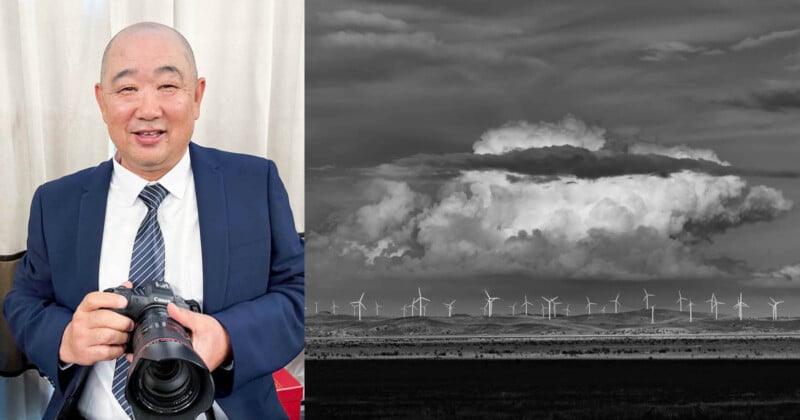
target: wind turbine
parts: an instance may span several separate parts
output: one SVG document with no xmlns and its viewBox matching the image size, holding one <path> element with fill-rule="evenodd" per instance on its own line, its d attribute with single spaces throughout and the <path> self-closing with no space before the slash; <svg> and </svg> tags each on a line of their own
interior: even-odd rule
<svg viewBox="0 0 800 420">
<path fill-rule="evenodd" d="M 749 309 L 749 305 L 748 305 L 742 301 L 742 294 L 741 291 L 737 302 L 738 303 L 733 306 L 734 309 L 738 309 L 738 313 L 739 319 L 741 322 L 743 317 L 742 311 L 743 306 L 744 307 L 748 307 Z"/>
<path fill-rule="evenodd" d="M 527 300 L 527 296 L 525 294 L 524 298 L 524 302 L 522 305 L 525 311 L 525 315 L 528 316 L 528 306 L 533 304 Z"/>
<path fill-rule="evenodd" d="M 517 303 L 515 302 L 511 305 L 508 306 L 512 309 L 512 317 L 515 316 L 515 308 Z"/>
<path fill-rule="evenodd" d="M 422 316 L 426 316 L 426 311 L 428 304 L 422 304 Z"/>
<path fill-rule="evenodd" d="M 776 301 L 771 297 L 770 296 L 771 303 L 767 303 L 772 307 L 773 313 L 773 320 L 777 320 L 777 305 L 784 302 L 785 301 Z"/>
<path fill-rule="evenodd" d="M 361 320 L 361 311 L 362 307 L 365 311 L 366 310 L 366 306 L 362 303 L 364 295 L 363 291 L 360 298 L 358 301 L 351 302 L 351 305 L 355 306 L 354 307 L 354 317 L 356 308 L 358 309 L 358 318 L 360 322 Z"/>
<path fill-rule="evenodd" d="M 616 314 L 618 313 L 618 309 L 620 305 L 619 298 L 620 295 L 618 293 L 616 297 L 614 300 L 609 301 L 610 303 L 614 303 L 614 313 Z"/>
<path fill-rule="evenodd" d="M 565 311 L 566 316 L 568 317 L 570 313 L 570 305 L 568 304 L 566 304 Z"/>
<path fill-rule="evenodd" d="M 490 302 L 487 300 L 482 309 L 483 309 L 483 315 L 486 316 L 488 307 Z"/>
<path fill-rule="evenodd" d="M 554 297 L 553 308 L 553 318 L 557 318 L 557 309 L 556 311 L 557 305 L 562 304 L 562 302 L 557 301 L 558 297 L 557 296 L 555 299 Z"/>
<path fill-rule="evenodd" d="M 651 324 L 654 324 L 654 310 L 656 305 L 652 305 L 651 308 Z"/>
<path fill-rule="evenodd" d="M 649 309 L 649 297 L 653 297 L 656 295 L 652 294 L 649 294 L 646 289 L 643 289 L 644 293 L 644 296 L 643 301 L 645 301 L 646 307 L 645 309 Z"/>
<path fill-rule="evenodd" d="M 404 304 L 402 308 L 403 313 L 403 317 L 406 317 L 407 307 L 408 306 Z"/>
<path fill-rule="evenodd" d="M 551 316 L 551 306 L 553 303 L 558 297 L 553 297 L 555 298 L 548 299 L 542 296 L 542 299 L 547 302 L 548 302 L 548 308 L 547 306 L 548 312 L 548 320 L 552 319 Z M 542 304 L 542 315 L 544 318 L 544 307 Z"/>
<path fill-rule="evenodd" d="M 689 321 L 691 324 L 692 320 L 692 308 L 694 305 L 690 298 L 689 301 L 688 305 L 689 311 Z"/>
<path fill-rule="evenodd" d="M 600 312 L 603 314 L 607 313 L 606 312 L 606 305 L 603 305 L 601 308 Z"/>
<path fill-rule="evenodd" d="M 419 304 L 418 311 L 419 317 L 424 316 L 425 312 L 424 309 L 425 305 L 424 305 L 423 301 L 429 301 L 429 299 L 423 297 L 421 293 L 421 288 L 418 287 L 418 291 L 419 297 L 415 300 L 420 303 Z"/>
<path fill-rule="evenodd" d="M 339 307 L 335 304 L 335 300 L 333 300 L 332 305 L 332 314 L 335 315 L 336 315 L 336 308 L 338 308 Z"/>
<path fill-rule="evenodd" d="M 417 303 L 417 298 L 416 298 L 412 296 L 411 310 L 411 314 L 412 318 L 414 315 L 414 311 L 418 308 L 414 305 Z"/>
<path fill-rule="evenodd" d="M 448 304 L 449 303 L 443 303 L 448 309 L 448 317 L 451 317 L 452 313 L 452 309 L 453 305 L 456 301 L 457 300 L 453 300 L 453 301 Z"/>
<path fill-rule="evenodd" d="M 719 319 L 718 318 L 718 306 L 720 305 L 724 305 L 725 303 L 720 301 L 716 301 L 715 304 L 714 308 L 715 316 L 715 320 Z"/>
<path fill-rule="evenodd" d="M 499 300 L 501 298 L 495 297 L 491 297 L 488 292 L 484 288 L 484 291 L 487 297 L 488 309 L 488 316 L 491 317 L 493 308 L 493 303 L 495 300 Z"/>
<path fill-rule="evenodd" d="M 596 305 L 596 303 L 590 301 L 589 297 L 588 296 L 586 297 L 587 303 L 586 307 L 588 315 L 591 315 L 591 307 L 592 305 Z"/>
<path fill-rule="evenodd" d="M 315 315 L 318 314 L 318 302 L 315 302 Z"/>
<path fill-rule="evenodd" d="M 713 312 L 715 309 L 717 301 L 717 298 L 716 298 L 714 293 L 712 293 L 712 295 L 710 299 L 705 301 L 705 302 L 710 303 L 710 308 L 709 312 Z"/>
<path fill-rule="evenodd" d="M 383 307 L 377 303 L 379 302 L 375 301 L 376 313 L 376 317 L 380 316 L 379 315 L 379 308 Z"/>
<path fill-rule="evenodd" d="M 679 292 L 679 299 L 675 302 L 678 303 L 679 303 L 679 312 L 682 312 L 682 302 L 685 300 L 689 301 L 688 300 L 682 296 L 680 289 Z"/>
</svg>

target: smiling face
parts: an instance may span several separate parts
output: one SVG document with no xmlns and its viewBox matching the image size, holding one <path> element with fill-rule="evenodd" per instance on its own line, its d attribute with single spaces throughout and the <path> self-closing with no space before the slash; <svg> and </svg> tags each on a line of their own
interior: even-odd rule
<svg viewBox="0 0 800 420">
<path fill-rule="evenodd" d="M 95 95 L 110 136 L 118 151 L 117 157 L 122 165 L 141 177 L 150 181 L 158 180 L 182 158 L 192 137 L 195 120 L 199 117 L 200 107 L 205 87 L 205 80 L 197 77 L 194 63 L 190 61 L 189 51 L 178 35 L 165 27 L 147 27 L 130 30 L 124 30 L 114 38 L 106 53 L 100 84 L 95 84 Z"/>
</svg>

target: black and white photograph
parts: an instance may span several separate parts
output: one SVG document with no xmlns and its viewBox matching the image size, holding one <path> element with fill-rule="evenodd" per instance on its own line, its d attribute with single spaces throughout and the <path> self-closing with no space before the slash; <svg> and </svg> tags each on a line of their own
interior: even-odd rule
<svg viewBox="0 0 800 420">
<path fill-rule="evenodd" d="M 800 382 L 791 374 L 800 359 L 800 256 L 796 246 L 800 228 L 800 6 L 795 1 L 755 2 L 518 1 L 312 0 L 306 6 L 306 351 L 308 416 L 324 418 L 795 418 L 800 412 Z"/>
</svg>

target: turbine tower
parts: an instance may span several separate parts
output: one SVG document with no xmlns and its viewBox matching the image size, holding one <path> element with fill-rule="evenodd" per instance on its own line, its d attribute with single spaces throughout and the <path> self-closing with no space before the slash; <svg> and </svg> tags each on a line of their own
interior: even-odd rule
<svg viewBox="0 0 800 420">
<path fill-rule="evenodd" d="M 688 306 L 689 310 L 689 322 L 692 323 L 692 308 L 694 305 L 690 298 L 689 300 Z"/>
<path fill-rule="evenodd" d="M 566 304 L 565 311 L 566 316 L 568 317 L 570 314 L 570 305 L 568 304 Z"/>
<path fill-rule="evenodd" d="M 336 315 L 336 308 L 338 308 L 339 307 L 335 304 L 335 300 L 333 300 L 332 303 L 332 314 L 335 315 Z"/>
<path fill-rule="evenodd" d="M 613 300 L 609 301 L 610 303 L 614 303 L 614 313 L 616 314 L 618 313 L 618 309 L 621 305 L 619 301 L 619 294 L 617 294 L 616 298 Z"/>
<path fill-rule="evenodd" d="M 456 300 L 453 300 L 453 301 L 448 304 L 449 303 L 443 303 L 448 309 L 448 317 L 451 317 L 452 313 L 452 308 Z"/>
<path fill-rule="evenodd" d="M 527 300 L 527 296 L 525 294 L 524 298 L 524 302 L 522 305 L 525 311 L 525 315 L 528 316 L 528 306 L 533 304 Z"/>
<path fill-rule="evenodd" d="M 418 292 L 419 296 L 415 301 L 419 303 L 418 312 L 418 313 L 420 317 L 424 315 L 425 314 L 424 309 L 425 305 L 424 305 L 423 301 L 429 301 L 429 299 L 423 297 L 421 293 L 421 288 L 418 287 Z"/>
<path fill-rule="evenodd" d="M 362 303 L 364 295 L 364 292 L 362 292 L 360 299 L 351 303 L 352 306 L 353 304 L 354 310 L 354 317 L 356 308 L 358 309 L 358 318 L 360 322 L 361 320 L 361 311 L 362 307 L 365 311 L 366 310 L 366 306 Z"/>
<path fill-rule="evenodd" d="M 405 303 L 402 308 L 403 313 L 403 317 L 406 317 L 407 307 L 407 306 Z"/>
<path fill-rule="evenodd" d="M 596 303 L 590 301 L 589 297 L 588 296 L 586 297 L 587 303 L 586 308 L 588 316 L 589 315 L 591 315 L 591 307 L 592 305 L 596 305 Z"/>
<path fill-rule="evenodd" d="M 552 319 L 551 314 L 552 312 L 551 307 L 555 301 L 558 297 L 556 297 L 549 299 L 542 296 L 542 299 L 548 303 L 547 312 L 548 310 L 548 320 Z M 544 307 L 542 304 L 542 315 L 544 318 Z"/>
<path fill-rule="evenodd" d="M 742 294 L 741 291 L 737 302 L 738 303 L 733 306 L 734 309 L 738 309 L 738 313 L 739 319 L 741 322 L 743 317 L 742 311 L 742 307 L 749 307 L 747 304 L 742 301 Z"/>
<path fill-rule="evenodd" d="M 649 297 L 653 297 L 656 295 L 652 294 L 649 294 L 646 289 L 643 289 L 644 293 L 644 296 L 643 301 L 644 301 L 646 306 L 645 309 L 649 309 Z"/>
<path fill-rule="evenodd" d="M 713 312 L 715 309 L 717 301 L 717 298 L 715 297 L 715 293 L 712 293 L 712 295 L 710 299 L 705 301 L 705 302 L 710 303 L 710 308 L 709 312 Z"/>
<path fill-rule="evenodd" d="M 715 316 L 715 320 L 719 319 L 718 318 L 718 306 L 720 305 L 724 305 L 725 303 L 720 301 L 716 301 L 714 307 Z"/>
<path fill-rule="evenodd" d="M 777 321 L 777 305 L 784 302 L 785 301 L 775 301 L 771 296 L 770 299 L 771 303 L 767 303 L 772 307 L 773 317 L 774 322 L 776 319 Z"/>
<path fill-rule="evenodd" d="M 376 313 L 376 317 L 380 316 L 379 315 L 379 308 L 383 307 L 377 303 L 379 302 L 375 301 Z"/>
<path fill-rule="evenodd" d="M 557 301 L 558 297 L 555 297 L 553 303 L 553 318 L 557 318 L 557 305 L 562 304 L 562 302 Z"/>
<path fill-rule="evenodd" d="M 679 299 L 675 302 L 679 304 L 679 312 L 682 312 L 683 307 L 682 306 L 682 302 L 689 299 L 684 298 L 682 295 L 680 289 L 679 292 Z"/>
<path fill-rule="evenodd" d="M 607 313 L 606 312 L 606 305 L 603 305 L 601 308 L 600 312 L 603 314 Z"/>
<path fill-rule="evenodd" d="M 487 297 L 488 309 L 488 316 L 491 317 L 492 315 L 493 305 L 493 301 L 501 299 L 497 297 L 491 297 L 488 292 L 488 291 L 484 289 L 484 291 Z"/>
<path fill-rule="evenodd" d="M 653 305 L 649 308 L 651 308 L 651 324 L 654 324 L 654 310 L 656 306 L 657 305 Z"/>
<path fill-rule="evenodd" d="M 315 302 L 315 315 L 318 314 L 318 302 Z"/>
<path fill-rule="evenodd" d="M 515 316 L 515 308 L 517 303 L 515 302 L 511 305 L 508 306 L 512 309 L 512 317 Z"/>
</svg>

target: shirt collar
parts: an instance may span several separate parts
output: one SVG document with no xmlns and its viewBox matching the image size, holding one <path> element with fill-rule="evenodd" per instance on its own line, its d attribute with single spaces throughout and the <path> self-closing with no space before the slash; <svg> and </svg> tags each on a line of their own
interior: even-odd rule
<svg viewBox="0 0 800 420">
<path fill-rule="evenodd" d="M 187 148 L 182 159 L 159 180 L 150 182 L 140 177 L 123 166 L 117 161 L 116 157 L 112 159 L 113 165 L 113 170 L 111 182 L 112 187 L 116 189 L 120 197 L 122 202 L 130 205 L 134 204 L 140 193 L 145 186 L 151 184 L 159 183 L 169 191 L 170 195 L 180 200 L 184 195 L 187 185 L 191 179 L 192 172 L 191 168 L 190 155 Z"/>
</svg>

